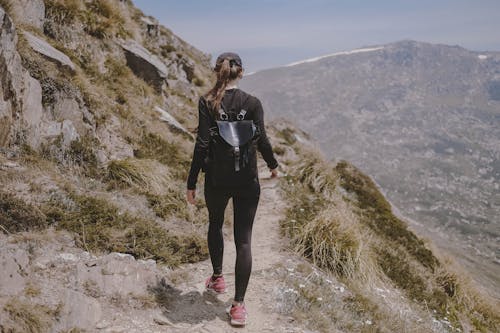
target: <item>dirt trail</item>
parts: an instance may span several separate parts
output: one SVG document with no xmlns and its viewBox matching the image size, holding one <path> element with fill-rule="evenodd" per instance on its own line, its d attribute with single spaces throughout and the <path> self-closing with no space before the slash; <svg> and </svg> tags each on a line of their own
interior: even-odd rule
<svg viewBox="0 0 500 333">
<path fill-rule="evenodd" d="M 176 295 L 164 302 L 168 310 L 164 312 L 164 316 L 170 321 L 168 332 L 305 332 L 302 328 L 296 327 L 296 323 L 291 323 L 287 317 L 277 314 L 273 309 L 272 294 L 278 283 L 273 280 L 271 273 L 278 263 L 283 263 L 290 254 L 284 250 L 285 240 L 279 235 L 279 220 L 283 217 L 284 203 L 280 196 L 278 180 L 274 179 L 261 179 L 261 196 L 253 231 L 252 243 L 253 268 L 245 300 L 249 316 L 249 323 L 243 328 L 235 328 L 230 326 L 226 312 L 226 308 L 230 303 L 234 295 L 234 274 L 235 248 L 232 235 L 232 225 L 225 228 L 224 233 L 225 248 L 223 273 L 225 275 L 228 293 L 221 295 L 215 295 L 205 292 L 204 281 L 211 273 L 211 266 L 209 260 L 200 263 L 189 265 L 172 272 L 171 277 L 177 277 L 186 281 L 173 288 L 167 285 L 158 288 L 166 288 L 164 295 Z"/>
</svg>

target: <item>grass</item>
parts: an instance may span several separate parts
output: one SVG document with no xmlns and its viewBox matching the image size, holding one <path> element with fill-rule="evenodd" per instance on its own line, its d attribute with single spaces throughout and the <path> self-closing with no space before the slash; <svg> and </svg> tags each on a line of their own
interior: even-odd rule
<svg viewBox="0 0 500 333">
<path fill-rule="evenodd" d="M 12 193 L 8 193 L 1 191 L 0 194 L 0 230 L 6 233 L 14 233 L 26 231 L 39 230 L 43 229 L 48 225 L 46 217 L 36 206 L 31 205 L 16 197 Z"/>
<path fill-rule="evenodd" d="M 48 216 L 58 228 L 75 232 L 77 236 L 77 245 L 89 251 L 99 253 L 119 252 L 131 254 L 136 258 L 156 260 L 170 266 L 176 266 L 182 263 L 199 261 L 207 258 L 208 252 L 205 240 L 196 233 L 177 235 L 172 234 L 166 229 L 153 221 L 124 213 L 119 212 L 116 207 L 103 199 L 72 194 L 72 198 L 77 208 L 71 209 L 53 204 L 45 207 Z"/>
<path fill-rule="evenodd" d="M 407 228 L 407 224 L 393 214 L 391 207 L 372 180 L 347 162 L 341 161 L 333 168 L 316 152 L 293 141 L 291 137 L 294 131 L 282 131 L 277 133 L 291 145 L 298 155 L 290 166 L 288 175 L 281 183 L 284 195 L 289 205 L 285 218 L 280 223 L 283 233 L 290 238 L 292 247 L 318 267 L 327 270 L 356 291 L 356 304 L 367 303 L 365 310 L 373 316 L 390 319 L 391 307 L 378 308 L 373 306 L 381 302 L 371 289 L 374 285 L 386 285 L 390 289 L 395 287 L 403 292 L 407 297 L 404 304 L 419 310 L 422 314 L 428 309 L 436 312 L 432 315 L 439 319 L 447 318 L 453 327 L 461 329 L 463 320 L 468 321 L 479 331 L 495 331 L 500 323 L 500 314 L 494 310 L 496 303 L 480 293 L 459 274 L 453 272 L 448 264 L 442 263 L 420 238 Z M 372 326 L 375 331 L 382 326 Z M 312 299 L 309 306 L 315 305 Z"/>
<path fill-rule="evenodd" d="M 360 233 L 354 230 L 355 226 L 344 221 L 350 221 L 353 219 L 344 215 L 345 210 L 334 209 L 330 207 L 322 211 L 312 220 L 304 225 L 300 233 L 293 240 L 296 250 L 304 256 L 311 259 L 314 264 L 321 268 L 329 270 L 343 277 L 352 277 L 358 269 L 361 253 L 363 240 L 359 237 Z"/>
<path fill-rule="evenodd" d="M 354 167 L 345 161 L 340 161 L 335 168 L 340 177 L 342 187 L 347 191 L 355 194 L 357 199 L 356 203 L 362 211 L 363 220 L 370 228 L 381 236 L 391 241 L 395 241 L 407 249 L 410 254 L 424 266 L 432 270 L 439 266 L 439 261 L 426 246 L 424 242 L 408 229 L 406 223 L 402 221 L 393 214 L 390 205 L 378 189 L 373 181 Z"/>
<path fill-rule="evenodd" d="M 124 15 L 119 5 L 116 1 L 108 0 L 93 0 L 84 2 L 76 0 L 69 0 L 65 1 L 59 0 L 45 0 L 46 16 L 46 22 L 44 26 L 44 33 L 55 39 L 58 39 L 61 27 L 70 26 L 78 22 L 82 23 L 84 31 L 91 36 L 100 39 L 105 39 L 115 37 L 127 38 L 133 36 L 128 29 L 129 21 Z"/>
<path fill-rule="evenodd" d="M 153 133 L 144 133 L 138 144 L 138 148 L 134 150 L 134 156 L 140 159 L 154 159 L 170 167 L 175 178 L 182 179 L 186 179 L 190 163 L 187 153 L 180 148 L 178 144 L 167 141 L 158 135 Z"/>
<path fill-rule="evenodd" d="M 2 329 L 6 329 L 6 332 L 43 333 L 50 330 L 52 318 L 57 314 L 45 305 L 38 305 L 26 302 L 16 299 L 11 299 L 4 307 L 4 311 L 8 314 L 10 318 L 16 325 L 11 328 L 2 326 Z"/>
<path fill-rule="evenodd" d="M 118 187 L 134 187 L 142 192 L 157 193 L 162 193 L 170 188 L 172 183 L 172 178 L 168 168 L 155 160 L 149 159 L 143 159 L 130 158 L 122 160 L 114 160 L 109 163 L 107 167 L 107 178 L 111 181 L 111 185 L 118 185 Z"/>
<path fill-rule="evenodd" d="M 157 195 L 149 193 L 145 194 L 149 205 L 158 217 L 165 219 L 172 217 L 176 217 L 195 224 L 201 224 L 208 221 L 208 215 L 203 201 L 198 199 L 195 206 L 187 204 L 185 197 L 184 183 L 176 183 L 177 186 L 169 190 L 169 193 L 161 195 Z"/>
</svg>

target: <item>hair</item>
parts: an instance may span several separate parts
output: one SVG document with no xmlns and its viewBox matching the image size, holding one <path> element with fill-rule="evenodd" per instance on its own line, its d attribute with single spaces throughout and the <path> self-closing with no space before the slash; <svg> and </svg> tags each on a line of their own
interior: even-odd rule
<svg viewBox="0 0 500 333">
<path fill-rule="evenodd" d="M 243 68 L 229 58 L 225 58 L 220 61 L 216 63 L 214 70 L 217 80 L 215 84 L 211 90 L 205 95 L 210 111 L 216 116 L 218 116 L 218 111 L 221 105 L 222 100 L 228 83 L 236 79 L 241 77 L 241 73 L 243 72 Z"/>
</svg>

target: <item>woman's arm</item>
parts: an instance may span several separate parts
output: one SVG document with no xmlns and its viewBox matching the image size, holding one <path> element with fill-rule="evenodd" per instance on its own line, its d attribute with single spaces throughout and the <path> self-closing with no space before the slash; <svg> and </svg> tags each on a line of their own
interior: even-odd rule
<svg viewBox="0 0 500 333">
<path fill-rule="evenodd" d="M 274 156 L 273 152 L 272 147 L 267 136 L 265 129 L 263 108 L 261 102 L 255 97 L 255 105 L 254 122 L 258 129 L 259 129 L 260 135 L 258 142 L 258 149 L 262 155 L 269 169 L 273 170 L 278 167 L 278 163 Z"/>
<path fill-rule="evenodd" d="M 193 154 L 193 157 L 189 174 L 187 181 L 187 189 L 192 190 L 196 189 L 196 185 L 199 172 L 203 165 L 208 151 L 209 138 L 210 118 L 209 111 L 206 105 L 204 98 L 200 98 L 199 103 L 199 120 L 197 136 Z"/>
</svg>

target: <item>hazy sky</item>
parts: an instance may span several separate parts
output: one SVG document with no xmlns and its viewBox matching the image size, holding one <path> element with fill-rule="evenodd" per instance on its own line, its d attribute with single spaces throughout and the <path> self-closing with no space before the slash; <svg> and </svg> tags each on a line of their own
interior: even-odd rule
<svg viewBox="0 0 500 333">
<path fill-rule="evenodd" d="M 369 45 L 393 42 L 404 39 L 459 45 L 474 50 L 491 50 L 500 51 L 500 0 L 286 0 L 132 0 L 144 13 L 156 17 L 176 34 L 199 49 L 214 56 L 226 50 L 239 52 L 247 72 L 286 64 L 298 60 Z"/>
</svg>

